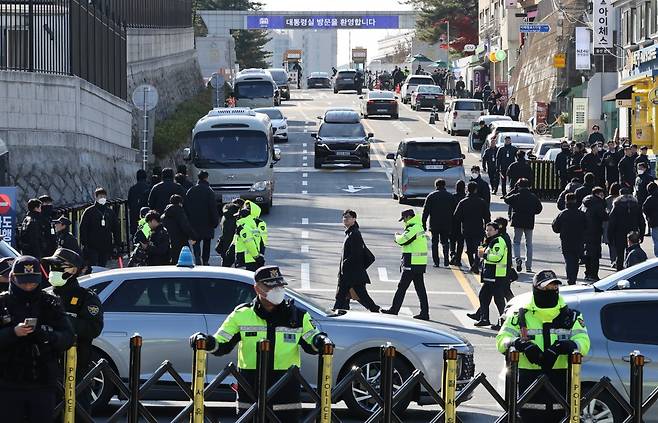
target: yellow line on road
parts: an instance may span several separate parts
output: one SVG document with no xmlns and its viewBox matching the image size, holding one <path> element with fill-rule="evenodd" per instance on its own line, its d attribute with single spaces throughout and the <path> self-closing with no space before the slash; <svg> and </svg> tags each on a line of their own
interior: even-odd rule
<svg viewBox="0 0 658 423">
<path fill-rule="evenodd" d="M 451 270 L 460 285 L 461 285 L 462 289 L 471 303 L 474 308 L 479 308 L 479 299 L 475 292 L 471 286 L 466 276 L 461 269 L 458 269 L 454 267 L 451 267 Z"/>
</svg>

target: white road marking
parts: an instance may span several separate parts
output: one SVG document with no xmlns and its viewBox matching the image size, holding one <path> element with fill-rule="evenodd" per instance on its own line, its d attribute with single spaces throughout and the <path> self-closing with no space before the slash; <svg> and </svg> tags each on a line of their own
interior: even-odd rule
<svg viewBox="0 0 658 423">
<path fill-rule="evenodd" d="M 303 182 L 302 180 L 302 185 L 305 186 L 309 185 L 308 184 L 308 181 L 304 180 Z"/>
<path fill-rule="evenodd" d="M 307 245 L 302 245 L 301 248 L 301 253 L 309 253 L 309 246 Z"/>
<path fill-rule="evenodd" d="M 307 225 L 309 223 L 309 219 L 307 218 L 302 218 L 301 220 L 301 224 L 303 225 Z"/>
<path fill-rule="evenodd" d="M 310 268 L 309 263 L 302 263 L 301 266 L 301 285 L 302 289 L 310 289 Z"/>
<path fill-rule="evenodd" d="M 307 145 L 307 143 L 302 143 L 302 147 L 306 147 Z"/>
<path fill-rule="evenodd" d="M 303 156 L 302 160 L 306 161 L 307 159 L 308 161 L 308 156 Z"/>
<path fill-rule="evenodd" d="M 473 328 L 474 321 L 467 316 L 465 315 L 470 312 L 466 310 L 456 310 L 452 309 L 454 310 L 450 310 L 455 317 L 461 325 L 465 328 Z"/>
<path fill-rule="evenodd" d="M 370 189 L 373 187 L 364 186 L 360 186 L 348 185 L 347 188 L 342 188 L 342 191 L 348 192 L 353 194 L 365 189 Z"/>
<path fill-rule="evenodd" d="M 408 316 L 413 316 L 413 313 L 409 307 L 401 307 L 399 313 L 399 315 Z"/>
<path fill-rule="evenodd" d="M 302 152 L 302 154 L 307 154 L 307 150 L 305 148 Z"/>
<path fill-rule="evenodd" d="M 308 191 L 307 190 L 303 190 L 301 193 L 304 195 L 307 195 L 308 193 Z"/>
<path fill-rule="evenodd" d="M 308 177 L 308 173 L 304 172 L 302 175 L 303 178 L 307 178 Z"/>
<path fill-rule="evenodd" d="M 333 172 L 344 173 L 350 173 L 354 172 L 363 173 L 390 173 L 390 170 L 383 168 L 379 168 L 363 169 L 354 167 L 348 168 L 343 167 L 345 166 L 337 166 L 338 168 L 328 169 L 330 168 L 318 169 L 304 169 L 301 167 L 276 167 L 275 165 L 274 170 L 275 173 L 298 173 L 302 171 L 307 172 L 311 172 L 316 173 L 320 172 L 328 174 Z M 307 166 L 307 164 L 303 162 L 303 166 Z"/>
<path fill-rule="evenodd" d="M 378 267 L 378 272 L 379 280 L 383 282 L 398 282 L 397 280 L 393 280 L 388 278 L 387 269 L 384 267 Z"/>
<path fill-rule="evenodd" d="M 463 292 L 451 291 L 427 291 L 427 295 L 452 295 L 463 296 L 467 295 Z M 300 291 L 310 292 L 314 292 L 323 293 L 321 292 L 335 293 L 337 289 L 331 289 L 317 288 L 307 289 L 301 288 Z M 373 294 L 394 294 L 397 290 L 374 290 L 368 289 L 368 293 Z"/>
<path fill-rule="evenodd" d="M 303 132 L 306 133 L 309 131 L 306 129 L 304 129 Z"/>
<path fill-rule="evenodd" d="M 304 239 L 308 239 L 309 237 L 309 232 L 307 231 L 302 231 L 301 234 L 301 238 Z"/>
<path fill-rule="evenodd" d="M 301 166 L 306 167 L 307 165 L 307 163 L 305 162 L 301 164 L 303 165 Z"/>
</svg>

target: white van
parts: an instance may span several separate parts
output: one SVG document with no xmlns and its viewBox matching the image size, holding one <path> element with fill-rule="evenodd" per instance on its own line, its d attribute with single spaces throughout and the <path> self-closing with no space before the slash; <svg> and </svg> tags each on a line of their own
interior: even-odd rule
<svg viewBox="0 0 658 423">
<path fill-rule="evenodd" d="M 412 93 L 416 90 L 419 85 L 435 85 L 434 79 L 428 75 L 409 75 L 406 79 L 402 85 L 400 95 L 403 103 L 408 103 L 411 101 L 411 97 Z"/>
<path fill-rule="evenodd" d="M 239 197 L 250 200 L 260 205 L 265 214 L 271 209 L 275 182 L 273 169 L 274 164 L 280 160 L 280 152 L 274 149 L 272 125 L 268 116 L 246 108 L 215 108 L 197 122 L 192 132 L 192 146 L 185 149 L 185 157 L 193 166 L 192 174 L 205 169 L 209 174 L 209 184 L 215 193 L 218 203 L 228 203 Z"/>
<path fill-rule="evenodd" d="M 466 132 L 471 131 L 472 123 L 482 116 L 486 114 L 482 100 L 476 99 L 453 99 L 447 104 L 444 116 L 444 130 L 450 135 L 454 135 L 459 132 Z"/>
<path fill-rule="evenodd" d="M 236 100 L 236 107 L 248 107 L 253 108 L 277 106 L 278 88 L 270 73 L 262 69 L 245 69 L 236 75 L 233 88 L 233 94 Z"/>
</svg>

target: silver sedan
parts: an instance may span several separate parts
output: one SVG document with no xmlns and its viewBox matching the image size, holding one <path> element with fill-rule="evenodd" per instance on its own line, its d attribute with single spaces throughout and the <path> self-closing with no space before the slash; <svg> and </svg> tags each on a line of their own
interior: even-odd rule
<svg viewBox="0 0 658 423">
<path fill-rule="evenodd" d="M 137 332 L 143 337 L 141 377 L 147 379 L 164 360 L 169 360 L 186 381 L 191 381 L 192 352 L 188 344 L 188 337 L 196 331 L 214 333 L 230 312 L 239 304 L 252 301 L 254 294 L 252 273 L 240 270 L 207 266 L 192 268 L 168 266 L 111 270 L 82 278 L 81 285 L 96 290 L 103 304 L 105 316 L 105 326 L 101 336 L 94 340 L 95 359 L 106 358 L 122 378 L 127 378 L 129 370 L 129 337 Z M 459 352 L 459 385 L 463 386 L 474 376 L 473 346 L 461 336 L 443 329 L 435 323 L 365 312 L 327 310 L 303 294 L 288 288 L 287 295 L 300 307 L 308 311 L 319 328 L 327 333 L 336 344 L 334 360 L 334 379 L 339 379 L 354 366 L 360 367 L 371 384 L 378 385 L 380 366 L 378 347 L 388 342 L 397 347 L 400 357 L 395 364 L 395 386 L 399 386 L 415 369 L 420 369 L 433 387 L 439 390 L 442 371 L 442 349 L 455 346 Z M 366 416 L 375 404 L 363 387 L 354 384 L 343 398 L 353 413 Z M 97 403 L 103 407 L 115 393 L 105 377 L 101 377 L 94 393 Z M 208 381 L 231 361 L 236 362 L 236 352 L 223 357 L 211 357 L 208 362 Z M 302 367 L 305 378 L 314 386 L 317 376 L 317 358 L 304 354 Z M 427 393 L 417 389 L 403 405 L 404 409 L 412 399 L 420 404 L 432 403 Z M 168 392 L 165 386 L 159 386 L 159 390 L 151 394 L 151 399 L 176 399 L 176 392 Z M 227 380 L 221 397 L 227 400 L 233 398 L 229 385 L 233 380 Z"/>
</svg>

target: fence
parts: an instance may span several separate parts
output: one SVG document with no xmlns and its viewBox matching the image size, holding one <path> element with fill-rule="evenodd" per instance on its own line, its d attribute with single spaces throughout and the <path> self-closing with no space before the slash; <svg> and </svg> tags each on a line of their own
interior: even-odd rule
<svg viewBox="0 0 658 423">
<path fill-rule="evenodd" d="M 106 15 L 125 26 L 136 28 L 170 28 L 179 27 L 183 28 L 192 26 L 192 0 L 92 0 L 91 2 Z"/>
<path fill-rule="evenodd" d="M 551 200 L 557 199 L 561 191 L 560 182 L 555 169 L 554 162 L 550 161 L 538 161 L 533 160 L 528 162 L 533 172 L 533 177 L 532 190 L 540 199 Z"/>
<path fill-rule="evenodd" d="M 124 28 L 115 22 L 92 4 L 84 0 L 17 0 L 0 3 L 0 69 L 70 75 L 78 76 L 122 99 L 127 99 L 126 33 Z"/>
<path fill-rule="evenodd" d="M 404 421 L 396 414 L 395 407 L 415 389 L 423 386 L 441 410 L 429 421 L 450 423 L 461 422 L 456 411 L 477 387 L 483 387 L 504 411 L 495 422 L 519 423 L 517 412 L 544 388 L 567 413 L 561 423 L 579 422 L 581 414 L 591 401 L 607 392 L 628 415 L 623 423 L 641 423 L 644 416 L 658 399 L 658 387 L 643 399 L 643 381 L 644 357 L 636 351 L 629 356 L 631 374 L 629 402 L 618 392 L 607 377 L 603 378 L 582 395 L 580 375 L 582 356 L 577 352 L 570 356 L 568 388 L 566 398 L 562 397 L 546 375 L 539 376 L 524 392 L 518 392 L 519 352 L 512 350 L 506 356 L 507 372 L 504 395 L 499 394 L 482 372 L 457 392 L 457 349 L 445 349 L 443 356 L 442 388 L 438 391 L 429 384 L 421 371 L 416 369 L 395 391 L 393 383 L 397 351 L 391 344 L 380 347 L 381 370 L 378 388 L 366 380 L 359 368 L 353 367 L 334 387 L 332 377 L 334 345 L 325 344 L 319 356 L 317 385 L 315 389 L 301 375 L 299 367 L 293 366 L 275 384 L 268 388 L 268 371 L 271 358 L 271 343 L 267 340 L 258 341 L 257 374 L 257 386 L 250 386 L 232 362 L 226 366 L 213 380 L 206 384 L 206 354 L 204 340 L 197 341 L 193 354 L 193 380 L 190 388 L 169 362 L 165 360 L 147 381 L 141 382 L 140 375 L 142 338 L 135 334 L 130 340 L 129 378 L 127 384 L 113 371 L 111 365 L 102 358 L 78 384 L 75 379 L 75 348 L 70 349 L 66 354 L 65 379 L 62 388 L 64 399 L 56 408 L 56 414 L 63 413 L 63 422 L 75 422 L 76 415 L 82 422 L 93 423 L 93 418 L 75 402 L 75 396 L 88 389 L 93 379 L 103 371 L 122 397 L 127 399 L 107 421 L 111 423 L 126 420 L 130 423 L 137 423 L 141 417 L 147 422 L 158 422 L 140 400 L 165 374 L 169 374 L 190 402 L 173 418 L 172 423 L 188 422 L 201 423 L 211 421 L 206 417 L 205 400 L 228 378 L 233 376 L 249 398 L 239 398 L 250 406 L 235 422 L 282 423 L 275 415 L 269 400 L 291 382 L 297 382 L 316 405 L 303 416 L 303 423 L 318 423 L 341 422 L 332 409 L 332 403 L 338 402 L 352 383 L 357 382 L 369 393 L 377 404 L 366 423 L 381 421 L 385 423 Z"/>
</svg>

